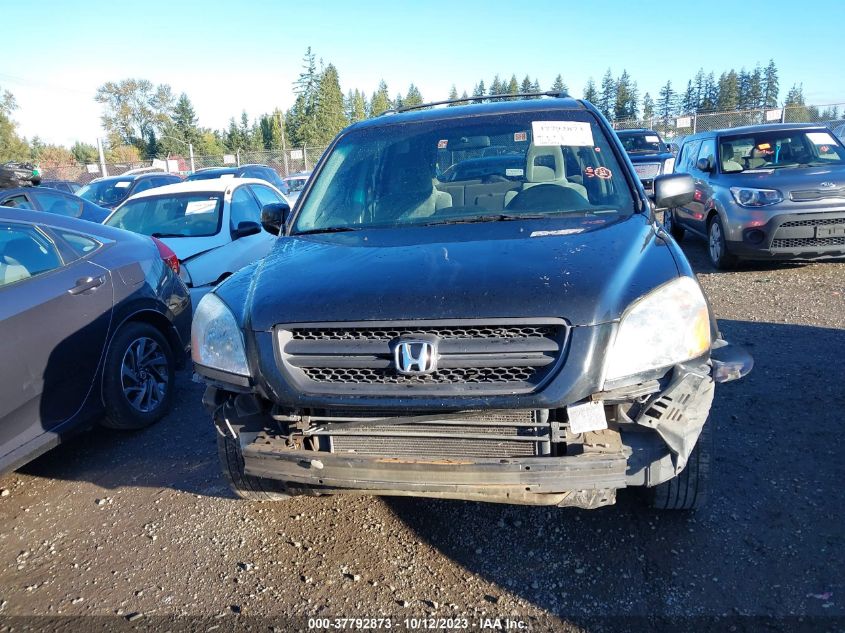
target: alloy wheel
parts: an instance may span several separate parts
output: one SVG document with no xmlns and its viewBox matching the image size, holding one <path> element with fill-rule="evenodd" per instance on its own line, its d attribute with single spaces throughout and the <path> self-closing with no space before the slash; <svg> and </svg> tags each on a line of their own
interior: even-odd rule
<svg viewBox="0 0 845 633">
<path fill-rule="evenodd" d="M 121 365 L 121 387 L 126 398 L 132 407 L 141 412 L 148 413 L 160 406 L 167 392 L 169 375 L 167 359 L 163 351 L 157 342 L 150 338 L 142 337 L 133 341 L 125 351 Z"/>
<path fill-rule="evenodd" d="M 719 222 L 714 220 L 710 226 L 708 244 L 709 242 L 709 252 L 711 260 L 714 264 L 718 263 L 722 255 L 722 249 L 723 249 L 721 228 Z"/>
</svg>

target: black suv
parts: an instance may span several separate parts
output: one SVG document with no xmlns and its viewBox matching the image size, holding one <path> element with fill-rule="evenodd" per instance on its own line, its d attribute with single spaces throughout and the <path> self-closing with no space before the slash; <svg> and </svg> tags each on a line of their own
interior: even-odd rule
<svg viewBox="0 0 845 633">
<path fill-rule="evenodd" d="M 98 178 L 78 190 L 77 195 L 103 208 L 114 209 L 130 196 L 148 189 L 181 182 L 181 178 L 177 175 L 160 172 L 149 172 L 145 173 L 129 173 L 118 176 Z"/>
<path fill-rule="evenodd" d="M 392 113 L 351 126 L 340 133 L 323 156 L 293 213 L 285 204 L 267 205 L 261 223 L 279 237 L 270 255 L 230 277 L 200 301 L 193 324 L 192 353 L 196 371 L 208 384 L 203 401 L 214 417 L 223 472 L 241 497 L 277 500 L 295 494 L 333 494 L 347 491 L 593 508 L 614 502 L 617 488 L 648 486 L 655 507 L 691 509 L 703 501 L 712 423 L 706 424 L 716 382 L 737 378 L 750 368 L 750 358 L 722 341 L 704 295 L 683 253 L 655 220 L 649 201 L 608 121 L 588 102 L 556 97 Z M 437 179 L 454 166 L 483 157 L 492 146 L 522 157 L 520 176 L 487 182 Z M 655 178 L 656 205 L 675 206 L 691 199 L 694 184 L 687 174 Z"/>
<path fill-rule="evenodd" d="M 633 129 L 629 130 L 618 130 L 617 134 L 646 190 L 649 195 L 654 195 L 654 178 L 659 175 L 673 173 L 675 157 L 671 150 L 656 131 L 645 129 Z"/>
</svg>

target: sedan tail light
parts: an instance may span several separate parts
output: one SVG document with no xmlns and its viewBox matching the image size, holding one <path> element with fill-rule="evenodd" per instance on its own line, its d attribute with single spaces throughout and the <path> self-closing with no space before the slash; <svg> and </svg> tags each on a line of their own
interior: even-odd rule
<svg viewBox="0 0 845 633">
<path fill-rule="evenodd" d="M 168 267 L 172 269 L 174 273 L 178 275 L 180 270 L 180 263 L 175 253 L 162 241 L 154 237 L 152 237 L 162 259 Z"/>
</svg>

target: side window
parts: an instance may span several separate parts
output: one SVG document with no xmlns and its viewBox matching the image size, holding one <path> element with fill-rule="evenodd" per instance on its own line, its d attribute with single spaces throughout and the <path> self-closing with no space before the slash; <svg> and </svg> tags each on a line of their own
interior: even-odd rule
<svg viewBox="0 0 845 633">
<path fill-rule="evenodd" d="M 681 151 L 678 162 L 678 171 L 686 173 L 693 173 L 695 161 L 701 144 L 701 140 L 695 140 L 684 144 Z"/>
<path fill-rule="evenodd" d="M 11 284 L 61 267 L 62 263 L 54 244 L 33 228 L 12 224 L 0 223 L 0 288 Z"/>
<path fill-rule="evenodd" d="M 101 245 L 100 243 L 86 236 L 62 231 L 57 231 L 63 239 L 72 249 L 75 253 L 81 257 L 83 257 L 97 250 Z"/>
<path fill-rule="evenodd" d="M 68 217 L 79 217 L 82 212 L 83 204 L 81 199 L 46 190 L 41 191 L 34 191 L 30 194 L 36 198 L 42 209 L 47 212 Z"/>
<path fill-rule="evenodd" d="M 237 187 L 233 194 L 230 207 L 230 223 L 232 228 L 236 228 L 240 223 L 245 221 L 260 222 L 260 210 L 256 201 L 247 186 Z"/>
<path fill-rule="evenodd" d="M 715 155 L 715 139 L 712 138 L 703 140 L 695 162 L 703 158 L 707 158 L 710 162 L 711 165 L 715 166 L 716 162 Z"/>
<path fill-rule="evenodd" d="M 158 187 L 176 183 L 181 181 L 179 178 L 171 177 L 163 176 L 165 177 L 156 177 L 151 179 L 154 187 Z"/>
<path fill-rule="evenodd" d="M 274 191 L 268 187 L 260 185 L 251 185 L 251 188 L 258 199 L 261 206 L 273 203 L 284 202 L 284 199 Z"/>
<path fill-rule="evenodd" d="M 3 206 L 19 208 L 35 210 L 35 207 L 26 196 L 22 195 L 17 195 L 9 198 L 3 201 L 2 204 Z"/>
<path fill-rule="evenodd" d="M 138 181 L 135 187 L 132 192 L 133 195 L 155 187 L 154 179 L 150 178 L 146 178 Z"/>
</svg>

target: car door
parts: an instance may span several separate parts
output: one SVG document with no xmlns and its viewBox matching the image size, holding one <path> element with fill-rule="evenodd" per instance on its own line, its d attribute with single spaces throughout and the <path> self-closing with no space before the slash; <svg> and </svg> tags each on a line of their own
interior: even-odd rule
<svg viewBox="0 0 845 633">
<path fill-rule="evenodd" d="M 92 388 L 108 335 L 113 304 L 112 280 L 109 271 L 94 263 L 44 226 L 0 219 L 0 377 L 0 457 L 70 420 L 80 409 Z M 79 237 L 94 243 L 95 250 L 103 246 L 85 236 Z"/>
<path fill-rule="evenodd" d="M 689 224 L 690 228 L 702 234 L 707 234 L 707 213 L 712 206 L 713 191 L 710 179 L 716 172 L 716 142 L 714 137 L 703 139 L 692 169 L 695 182 L 695 190 L 693 199 L 689 206 L 690 213 Z M 697 163 L 702 159 L 708 159 L 711 168 L 709 172 L 700 170 Z"/>
<path fill-rule="evenodd" d="M 24 209 L 37 210 L 41 210 L 27 193 L 17 192 L 16 193 L 10 194 L 0 197 L 0 206 L 4 206 Z"/>
<path fill-rule="evenodd" d="M 693 169 L 701 144 L 701 140 L 692 140 L 684 143 L 680 150 L 675 169 L 675 173 L 686 173 L 692 176 L 695 181 L 697 174 Z M 690 225 L 692 218 L 692 209 L 690 204 L 674 209 L 674 219 L 679 225 L 686 226 Z"/>
<path fill-rule="evenodd" d="M 227 272 L 234 272 L 254 261 L 263 257 L 269 252 L 273 239 L 270 235 L 262 229 L 252 235 L 241 237 L 235 237 L 234 232 L 242 222 L 251 222 L 256 223 L 260 226 L 260 209 L 262 205 L 253 190 L 260 190 L 262 196 L 266 199 L 271 198 L 275 201 L 284 201 L 276 196 L 272 196 L 273 192 L 271 188 L 262 185 L 254 184 L 238 186 L 233 192 L 230 207 L 229 220 L 230 228 L 233 232 L 233 241 L 220 249 L 226 252 L 225 259 L 229 267 Z"/>
</svg>

